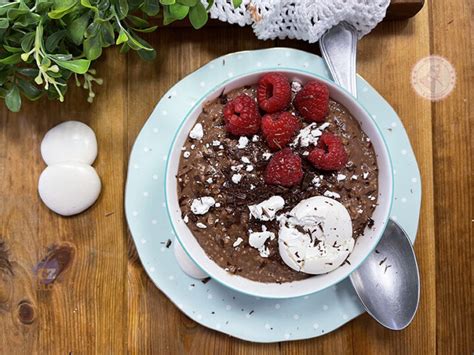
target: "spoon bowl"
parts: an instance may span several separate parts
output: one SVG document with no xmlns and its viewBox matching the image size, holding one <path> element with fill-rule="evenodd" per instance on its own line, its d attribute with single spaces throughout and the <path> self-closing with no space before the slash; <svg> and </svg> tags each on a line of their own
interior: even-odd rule
<svg viewBox="0 0 474 355">
<path fill-rule="evenodd" d="M 371 316 L 384 326 L 393 330 L 401 330 L 408 326 L 412 320 L 418 308 L 420 292 L 419 283 L 419 272 L 413 248 L 404 230 L 396 223 L 390 219 L 382 238 L 376 248 L 359 268 L 351 274 L 350 279 L 361 301 Z"/>
</svg>

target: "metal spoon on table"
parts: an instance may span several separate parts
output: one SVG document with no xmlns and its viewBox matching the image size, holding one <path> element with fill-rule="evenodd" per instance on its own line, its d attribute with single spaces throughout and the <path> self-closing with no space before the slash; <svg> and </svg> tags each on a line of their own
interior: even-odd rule
<svg viewBox="0 0 474 355">
<path fill-rule="evenodd" d="M 357 269 L 351 274 L 350 279 L 355 290 L 366 310 L 374 319 L 387 328 L 394 330 L 402 330 L 410 324 L 418 308 L 420 288 L 419 272 L 413 247 L 405 231 L 393 220 L 389 220 L 388 224 L 377 247 Z M 342 22 L 325 33 L 320 40 L 320 46 L 322 54 L 335 81 L 357 98 L 356 85 L 356 60 L 357 34 L 354 28 L 346 22 Z"/>
</svg>

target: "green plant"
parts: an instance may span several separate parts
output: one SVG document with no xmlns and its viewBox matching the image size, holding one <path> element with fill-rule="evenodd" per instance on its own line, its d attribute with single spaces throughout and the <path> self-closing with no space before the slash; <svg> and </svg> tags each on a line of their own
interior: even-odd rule
<svg viewBox="0 0 474 355">
<path fill-rule="evenodd" d="M 97 78 L 95 70 L 91 68 L 91 63 L 100 57 L 104 48 L 115 45 L 121 45 L 121 52 L 135 50 L 142 59 L 151 60 L 155 58 L 157 52 L 141 37 L 140 33 L 154 32 L 157 26 L 150 23 L 162 11 L 164 25 L 188 17 L 194 28 L 198 29 L 205 25 L 208 19 L 208 11 L 214 0 L 210 1 L 207 10 L 199 0 L 16 0 L 10 1 L 0 0 L 0 98 L 3 98 L 8 109 L 15 112 L 20 111 L 22 97 L 35 101 L 45 94 L 50 98 L 63 101 L 69 79 L 73 76 L 76 84 L 88 90 L 88 101 L 92 102 L 95 96 L 93 85 L 102 83 L 102 79 Z M 239 6 L 242 0 L 233 0 L 234 6 Z"/>
</svg>

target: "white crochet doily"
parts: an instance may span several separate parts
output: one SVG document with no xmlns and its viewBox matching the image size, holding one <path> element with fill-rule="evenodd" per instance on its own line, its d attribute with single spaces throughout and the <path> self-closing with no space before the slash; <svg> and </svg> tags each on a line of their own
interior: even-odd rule
<svg viewBox="0 0 474 355">
<path fill-rule="evenodd" d="M 390 1 L 386 0 L 243 0 L 239 8 L 234 8 L 231 0 L 216 0 L 210 11 L 211 17 L 225 22 L 236 23 L 241 26 L 252 25 L 255 33 L 259 39 L 265 39 L 287 38 L 304 40 L 314 43 L 330 28 L 342 21 L 346 21 L 356 28 L 360 37 L 370 32 L 384 17 Z"/>
</svg>

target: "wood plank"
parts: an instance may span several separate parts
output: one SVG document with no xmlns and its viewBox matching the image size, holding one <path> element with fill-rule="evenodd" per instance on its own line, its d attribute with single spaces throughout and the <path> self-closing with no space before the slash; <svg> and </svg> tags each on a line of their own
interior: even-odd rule
<svg viewBox="0 0 474 355">
<path fill-rule="evenodd" d="M 446 99 L 433 103 L 433 128 L 435 171 L 434 177 L 436 200 L 436 232 L 437 246 L 436 250 L 437 262 L 436 272 L 437 276 L 437 349 L 440 354 L 461 354 L 471 353 L 474 348 L 474 318 L 473 291 L 474 279 L 472 259 L 474 252 L 473 234 L 474 218 L 473 162 L 474 150 L 472 123 L 473 125 L 474 71 L 473 63 L 474 7 L 472 1 L 454 0 L 456 1 L 431 1 L 432 38 L 431 39 L 432 53 L 443 56 L 451 62 L 457 73 L 456 89 Z"/>
<path fill-rule="evenodd" d="M 416 95 L 410 83 L 411 70 L 417 61 L 429 54 L 429 10 L 426 6 L 416 17 L 406 23 L 400 22 L 383 23 L 376 30 L 361 41 L 359 61 L 359 71 L 391 104 L 401 119 L 410 138 L 418 163 L 422 180 L 422 206 L 419 226 L 415 249 L 420 270 L 421 283 L 421 293 L 420 306 L 412 325 L 400 332 L 394 332 L 381 327 L 367 315 L 353 322 L 354 352 L 359 353 L 365 352 L 377 354 L 436 353 L 436 319 L 435 302 L 436 298 L 435 279 L 435 263 L 434 212 L 432 141 L 431 130 L 431 103 Z M 408 52 L 405 48 L 411 48 Z"/>
<path fill-rule="evenodd" d="M 98 64 L 101 75 L 107 78 L 98 96 L 98 105 L 87 105 L 83 90 L 72 87 L 65 103 L 43 101 L 38 103 L 27 103 L 20 114 L 9 113 L 2 106 L 0 124 L 2 152 L 0 156 L 1 175 L 0 188 L 0 237 L 8 248 L 13 274 L 0 272 L 10 291 L 0 307 L 0 353 L 109 353 L 123 353 L 126 341 L 123 336 L 125 327 L 126 245 L 124 237 L 125 225 L 123 217 L 123 189 L 126 157 L 124 148 L 125 116 L 126 57 L 114 55 L 112 50 L 105 56 L 112 60 Z M 103 182 L 103 190 L 98 202 L 86 212 L 72 218 L 63 218 L 49 211 L 41 202 L 37 194 L 37 179 L 45 166 L 40 156 L 40 142 L 46 131 L 57 123 L 69 119 L 77 119 L 90 125 L 96 132 L 99 144 L 99 154 L 95 166 Z M 47 268 L 60 273 L 56 280 L 44 279 L 48 272 L 41 267 L 41 261 L 48 259 Z"/>
</svg>

